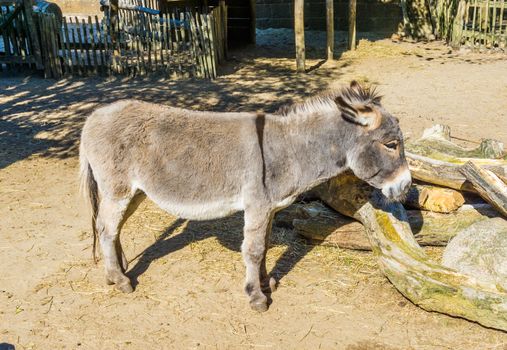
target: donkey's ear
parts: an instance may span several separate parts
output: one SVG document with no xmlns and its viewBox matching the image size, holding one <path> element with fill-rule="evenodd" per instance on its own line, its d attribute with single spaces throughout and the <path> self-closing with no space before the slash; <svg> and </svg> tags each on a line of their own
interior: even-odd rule
<svg viewBox="0 0 507 350">
<path fill-rule="evenodd" d="M 352 104 L 345 100 L 342 96 L 338 96 L 335 100 L 343 118 L 348 121 L 371 129 L 375 128 L 379 125 L 380 121 L 380 117 L 378 113 L 369 106 L 361 105 L 356 106 Z"/>
</svg>

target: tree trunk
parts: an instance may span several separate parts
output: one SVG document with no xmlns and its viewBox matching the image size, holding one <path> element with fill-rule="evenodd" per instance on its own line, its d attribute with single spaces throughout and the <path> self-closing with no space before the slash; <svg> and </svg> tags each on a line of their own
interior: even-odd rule
<svg viewBox="0 0 507 350">
<path fill-rule="evenodd" d="M 322 199 L 343 214 L 350 216 L 362 222 L 366 229 L 373 251 L 378 257 L 379 265 L 386 276 L 405 297 L 426 310 L 439 312 L 477 322 L 484 326 L 507 331 L 507 294 L 492 283 L 481 282 L 431 261 L 417 243 L 408 223 L 407 213 L 400 203 L 388 203 L 380 193 L 351 175 L 344 175 L 331 180 L 318 188 Z"/>
<path fill-rule="evenodd" d="M 293 228 L 299 234 L 316 244 L 335 246 L 345 249 L 364 250 L 372 250 L 363 225 L 359 222 L 344 216 L 327 207 L 319 202 L 313 202 L 308 204 L 295 204 L 278 213 L 275 219 L 275 226 Z M 476 206 L 467 205 L 450 214 L 444 214 L 413 210 L 407 211 L 408 221 L 415 238 L 420 245 L 429 246 L 445 246 L 457 233 L 475 223 L 497 215 L 496 210 L 487 204 Z"/>
</svg>

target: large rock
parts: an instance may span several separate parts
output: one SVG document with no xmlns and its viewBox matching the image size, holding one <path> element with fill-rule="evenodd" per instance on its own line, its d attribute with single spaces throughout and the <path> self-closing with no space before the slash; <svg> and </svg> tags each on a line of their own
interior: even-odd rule
<svg viewBox="0 0 507 350">
<path fill-rule="evenodd" d="M 459 232 L 450 242 L 444 251 L 442 264 L 453 269 L 482 281 L 493 283 L 507 291 L 507 220 L 500 218 L 493 218 L 478 222 Z"/>
</svg>

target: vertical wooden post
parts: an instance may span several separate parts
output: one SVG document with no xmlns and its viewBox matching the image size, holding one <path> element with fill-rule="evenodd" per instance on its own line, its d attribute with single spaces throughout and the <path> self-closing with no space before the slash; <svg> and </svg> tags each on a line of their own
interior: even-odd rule
<svg viewBox="0 0 507 350">
<path fill-rule="evenodd" d="M 327 57 L 328 61 L 333 59 L 334 44 L 334 0 L 326 0 L 326 14 L 327 36 Z"/>
<path fill-rule="evenodd" d="M 304 27 L 304 0 L 294 0 L 294 23 L 296 55 L 296 64 L 298 72 L 305 72 L 305 50 Z"/>
<path fill-rule="evenodd" d="M 33 4 L 34 6 L 33 0 L 23 0 L 23 9 L 25 13 L 25 17 L 27 22 L 31 45 L 31 53 L 35 58 L 36 69 L 43 69 L 42 55 L 41 51 L 41 47 L 39 41 L 39 35 L 37 31 L 37 27 L 33 19 Z"/>
<path fill-rule="evenodd" d="M 221 11 L 222 18 L 221 23 L 223 32 L 224 52 L 224 57 L 227 58 L 228 52 L 228 31 L 227 27 L 228 25 L 227 14 L 227 9 L 226 5 L 225 0 L 219 0 L 219 4 Z"/>
<path fill-rule="evenodd" d="M 112 68 L 113 72 L 118 73 L 120 72 L 119 59 L 120 54 L 119 50 L 120 45 L 119 41 L 118 43 L 119 37 L 118 33 L 119 27 L 118 11 L 119 12 L 118 0 L 110 0 L 109 9 L 109 14 L 110 26 L 109 24 L 111 42 L 112 54 Z"/>
<path fill-rule="evenodd" d="M 250 15 L 251 13 L 250 20 L 251 20 L 250 25 L 250 39 L 252 44 L 256 44 L 256 0 L 251 0 L 249 1 L 250 5 Z"/>
<path fill-rule="evenodd" d="M 356 0 L 349 0 L 349 28 L 348 45 L 348 49 L 351 50 L 355 50 L 356 48 Z"/>
</svg>

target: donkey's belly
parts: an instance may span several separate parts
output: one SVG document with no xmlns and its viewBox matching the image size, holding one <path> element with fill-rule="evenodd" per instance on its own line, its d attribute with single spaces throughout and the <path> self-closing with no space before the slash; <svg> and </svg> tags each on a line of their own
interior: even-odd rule
<svg viewBox="0 0 507 350">
<path fill-rule="evenodd" d="M 164 210 L 169 213 L 185 219 L 196 220 L 207 220 L 225 217 L 235 212 L 243 210 L 243 204 L 241 198 L 237 197 L 212 201 L 206 200 L 191 202 L 184 200 L 178 201 L 171 198 L 164 198 L 159 195 L 155 194 L 146 193 L 148 197 Z"/>
</svg>

